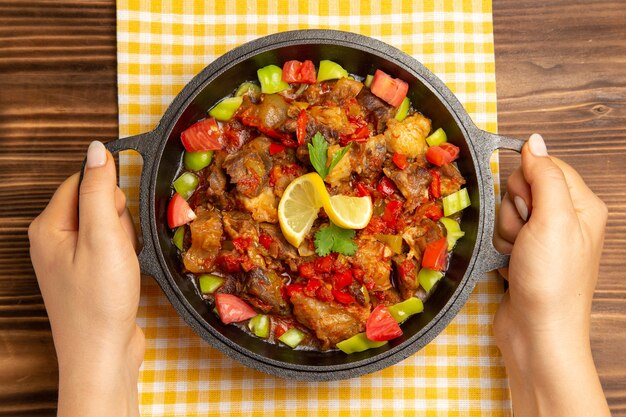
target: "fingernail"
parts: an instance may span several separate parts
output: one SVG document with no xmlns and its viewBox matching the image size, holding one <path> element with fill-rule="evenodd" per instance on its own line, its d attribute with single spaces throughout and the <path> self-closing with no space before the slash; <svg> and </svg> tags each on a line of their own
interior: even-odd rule
<svg viewBox="0 0 626 417">
<path fill-rule="evenodd" d="M 106 163 L 107 158 L 105 146 L 99 141 L 92 141 L 88 147 L 86 164 L 87 168 L 94 168 L 104 166 Z"/>
<path fill-rule="evenodd" d="M 543 139 L 540 134 L 535 133 L 530 136 L 528 143 L 531 153 L 536 156 L 543 157 L 548 156 L 547 148 Z"/>
<path fill-rule="evenodd" d="M 528 217 L 528 208 L 524 200 L 519 196 L 515 196 L 514 199 L 514 204 L 521 218 L 525 221 L 527 221 Z"/>
</svg>

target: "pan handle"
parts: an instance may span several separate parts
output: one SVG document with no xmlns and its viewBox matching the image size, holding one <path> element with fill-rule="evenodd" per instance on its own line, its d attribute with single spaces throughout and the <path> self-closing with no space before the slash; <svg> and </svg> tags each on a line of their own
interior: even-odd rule
<svg viewBox="0 0 626 417">
<path fill-rule="evenodd" d="M 478 142 L 476 148 L 479 154 L 479 164 L 481 172 L 480 178 L 484 196 L 484 226 L 480 244 L 480 249 L 478 261 L 478 268 L 484 272 L 502 268 L 508 266 L 510 255 L 501 253 L 496 250 L 493 244 L 493 240 L 496 224 L 496 219 L 495 206 L 496 198 L 493 185 L 494 179 L 490 167 L 490 159 L 493 152 L 497 149 L 509 149 L 520 153 L 525 141 L 498 135 L 478 129 Z"/>
<path fill-rule="evenodd" d="M 141 273 L 153 276 L 159 272 L 157 267 L 154 244 L 151 238 L 150 230 L 150 216 L 148 212 L 149 206 L 149 187 L 156 158 L 156 142 L 157 132 L 154 130 L 149 132 L 129 137 L 122 138 L 105 143 L 105 147 L 112 153 L 114 153 L 125 150 L 136 150 L 142 157 L 143 161 L 143 165 L 141 173 L 139 195 L 139 205 L 141 232 L 141 239 L 143 245 L 138 255 Z"/>
</svg>

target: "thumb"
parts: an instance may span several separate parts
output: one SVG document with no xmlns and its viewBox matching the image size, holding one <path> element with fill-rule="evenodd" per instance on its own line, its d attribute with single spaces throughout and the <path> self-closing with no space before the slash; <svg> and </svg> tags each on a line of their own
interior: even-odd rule
<svg viewBox="0 0 626 417">
<path fill-rule="evenodd" d="M 560 215 L 567 214 L 575 214 L 570 193 L 569 188 L 562 170 L 548 155 L 545 143 L 541 135 L 534 133 L 522 150 L 522 168 L 525 179 L 531 188 L 532 200 L 532 210 L 533 216 L 541 216 L 542 220 L 553 216 L 554 212 Z"/>
<path fill-rule="evenodd" d="M 119 223 L 119 218 L 116 207 L 115 198 L 117 188 L 115 163 L 112 156 L 100 141 L 94 141 L 89 144 L 83 178 L 79 192 L 79 239 L 91 241 L 102 237 L 102 235 L 110 233 L 112 227 Z"/>
</svg>

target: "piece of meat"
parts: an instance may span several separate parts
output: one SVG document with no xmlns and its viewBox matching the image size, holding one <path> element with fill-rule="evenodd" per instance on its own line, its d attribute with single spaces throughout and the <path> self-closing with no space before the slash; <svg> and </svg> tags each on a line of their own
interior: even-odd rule
<svg viewBox="0 0 626 417">
<path fill-rule="evenodd" d="M 253 219 L 258 222 L 278 223 L 278 216 L 277 212 L 278 200 L 271 187 L 265 187 L 256 197 L 247 197 L 241 194 L 236 196 L 237 199 L 245 209 L 247 211 L 251 214 Z"/>
<path fill-rule="evenodd" d="M 295 179 L 306 172 L 304 168 L 299 165 L 294 163 L 284 165 L 280 164 L 275 164 L 272 168 L 269 175 L 269 186 L 274 187 L 273 191 L 276 197 L 280 198 L 289 184 Z M 306 147 L 301 147 L 297 149 L 302 149 Z"/>
<path fill-rule="evenodd" d="M 358 81 L 347 78 L 340 78 L 332 87 L 330 92 L 328 93 L 327 98 L 329 100 L 340 106 L 344 104 L 347 101 L 356 98 L 360 92 L 363 87 L 362 83 Z"/>
<path fill-rule="evenodd" d="M 349 149 L 328 175 L 323 180 L 335 188 L 340 183 L 349 180 L 355 164 L 352 162 L 353 156 L 353 150 Z M 333 155 L 341 150 L 341 147 L 337 144 L 329 145 L 327 152 L 328 161 L 332 160 Z"/>
<path fill-rule="evenodd" d="M 376 134 L 382 133 L 385 129 L 388 121 L 394 117 L 397 110 L 377 97 L 367 88 L 363 88 L 357 96 L 358 101 L 368 113 L 368 118 L 376 129 Z"/>
<path fill-rule="evenodd" d="M 389 151 L 401 154 L 409 158 L 414 158 L 423 165 L 426 165 L 425 154 L 428 147 L 425 139 L 430 131 L 431 127 L 431 121 L 419 113 L 406 117 L 402 122 L 395 119 L 390 119 L 387 124 L 387 129 L 384 134 L 387 141 L 387 147 Z"/>
<path fill-rule="evenodd" d="M 373 291 L 382 291 L 391 288 L 390 274 L 391 268 L 390 254 L 386 245 L 370 236 L 360 236 L 355 241 L 358 247 L 356 253 L 351 258 L 352 264 L 356 266 L 364 272 L 365 276 L 374 281 Z"/>
<path fill-rule="evenodd" d="M 221 246 L 221 240 L 223 232 L 222 222 L 219 213 L 214 210 L 197 209 L 196 212 L 197 218 L 189 225 L 191 233 L 191 246 L 184 254 L 183 261 L 185 268 L 192 273 L 201 273 L 211 271 Z"/>
<path fill-rule="evenodd" d="M 221 137 L 224 148 L 228 153 L 233 153 L 237 151 L 248 142 L 256 136 L 254 128 L 245 125 L 239 120 L 233 117 L 229 122 L 224 124 Z"/>
<path fill-rule="evenodd" d="M 236 185 L 237 190 L 243 195 L 247 197 L 254 197 L 259 194 L 267 182 L 269 170 L 271 169 L 272 163 L 268 153 L 257 151 L 252 147 L 245 147 L 233 154 L 228 155 L 223 162 L 223 166 L 230 178 L 230 182 Z"/>
<path fill-rule="evenodd" d="M 395 267 L 395 272 L 396 282 L 402 299 L 405 300 L 413 296 L 419 287 L 419 283 L 417 279 L 417 274 L 420 268 L 418 261 L 415 257 L 409 258 L 408 259 L 403 255 L 397 255 L 392 260 Z"/>
<path fill-rule="evenodd" d="M 406 211 L 411 212 L 419 205 L 428 200 L 429 196 L 429 187 L 432 177 L 428 170 L 416 162 L 410 164 L 403 170 L 398 169 L 394 164 L 382 169 L 386 176 L 393 181 L 406 200 L 404 207 Z"/>
<path fill-rule="evenodd" d="M 271 313 L 281 315 L 288 315 L 292 312 L 287 301 L 283 299 L 281 289 L 285 281 L 274 272 L 259 268 L 255 268 L 246 274 L 246 279 L 244 288 L 245 292 L 241 297 L 257 308 L 265 313 Z"/>
<path fill-rule="evenodd" d="M 283 261 L 299 259 L 298 253 L 296 249 L 286 241 L 278 225 L 267 223 L 259 223 L 260 234 L 264 234 L 270 237 L 271 241 L 269 244 L 269 248 L 266 249 L 268 255 L 273 258 Z"/>
<path fill-rule="evenodd" d="M 438 240 L 445 236 L 445 235 L 439 222 L 435 222 L 427 218 L 423 218 L 418 225 L 409 226 L 402 230 L 401 235 L 404 240 L 408 245 L 410 249 L 407 258 L 414 257 L 419 264 L 421 264 L 421 258 L 426 246 L 430 243 Z"/>
<path fill-rule="evenodd" d="M 309 86 L 303 93 L 301 97 L 303 99 L 311 105 L 320 105 L 326 100 L 326 96 L 330 89 L 329 83 L 317 83 Z"/>
<path fill-rule="evenodd" d="M 314 298 L 310 298 L 300 292 L 296 292 L 291 297 L 291 301 L 293 305 L 293 311 L 296 318 L 300 323 L 313 330 L 322 343 L 323 350 L 333 347 L 339 342 L 365 330 L 365 324 L 368 312 L 362 311 L 360 315 L 356 314 L 343 306 L 323 302 Z"/>
<path fill-rule="evenodd" d="M 318 132 L 324 135 L 327 140 L 330 144 L 336 143 L 341 135 L 349 135 L 355 132 L 355 127 L 350 122 L 345 112 L 339 107 L 334 106 L 330 107 L 324 106 L 312 106 L 307 111 L 308 118 L 307 131 L 307 140 Z"/>
<path fill-rule="evenodd" d="M 212 163 L 206 168 L 204 189 L 206 189 L 205 194 L 208 202 L 215 207 L 221 210 L 227 210 L 232 209 L 234 202 L 231 194 L 227 192 L 228 181 L 225 173 L 222 167 L 222 163 L 227 155 L 225 151 L 215 151 Z"/>
<path fill-rule="evenodd" d="M 254 127 L 267 136 L 279 140 L 286 145 L 291 146 L 297 145 L 294 139 L 292 133 L 284 131 L 283 126 L 289 119 L 288 111 L 290 106 L 280 94 L 267 94 L 262 96 L 262 101 L 257 104 L 253 103 L 246 95 L 236 115 L 236 116 L 245 126 Z"/>
<path fill-rule="evenodd" d="M 464 183 L 465 185 L 465 180 L 461 174 L 457 167 L 454 163 L 444 164 L 440 169 L 440 188 L 442 197 L 449 195 L 459 190 Z"/>
<path fill-rule="evenodd" d="M 402 299 L 396 289 L 392 287 L 388 290 L 376 292 L 370 292 L 370 298 L 372 309 L 379 305 L 390 306 L 394 305 L 402 301 Z"/>
<path fill-rule="evenodd" d="M 356 171 L 360 176 L 371 180 L 377 178 L 380 174 L 387 150 L 385 135 L 376 135 L 361 143 L 353 143 L 354 151 L 353 163 Z"/>
<path fill-rule="evenodd" d="M 252 218 L 250 214 L 238 211 L 223 212 L 222 219 L 225 233 L 231 241 L 239 238 L 244 239 L 248 239 L 253 242 L 258 242 L 258 224 Z"/>
</svg>

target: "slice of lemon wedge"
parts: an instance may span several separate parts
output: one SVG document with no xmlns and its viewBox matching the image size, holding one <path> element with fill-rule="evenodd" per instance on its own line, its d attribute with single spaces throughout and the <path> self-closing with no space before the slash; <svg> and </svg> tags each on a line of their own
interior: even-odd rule
<svg viewBox="0 0 626 417">
<path fill-rule="evenodd" d="M 373 212 L 372 203 L 370 197 L 357 197 L 340 195 L 330 196 L 322 179 L 318 174 L 313 172 L 301 176 L 292 181 L 285 190 L 278 205 L 278 216 L 280 227 L 287 241 L 295 247 L 299 247 L 310 230 L 318 215 L 319 209 L 323 207 L 329 217 L 337 226 L 350 229 L 362 229 L 368 224 Z"/>
</svg>

